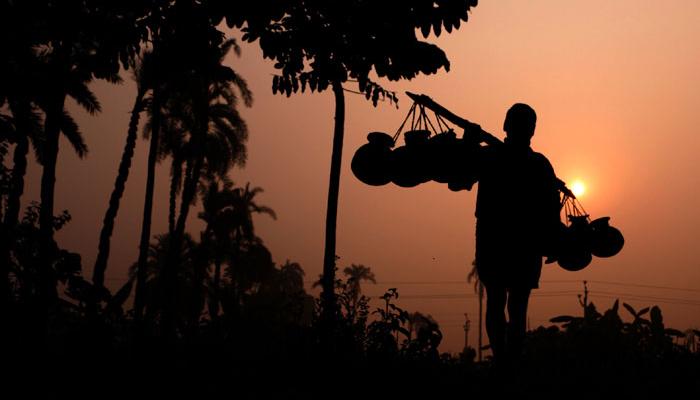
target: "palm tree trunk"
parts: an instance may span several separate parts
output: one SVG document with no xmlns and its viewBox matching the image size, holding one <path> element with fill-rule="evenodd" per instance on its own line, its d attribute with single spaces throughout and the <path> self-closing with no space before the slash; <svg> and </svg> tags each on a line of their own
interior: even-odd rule
<svg viewBox="0 0 700 400">
<path fill-rule="evenodd" d="M 13 229 L 19 220 L 20 202 L 24 189 L 24 178 L 26 174 L 27 164 L 27 157 L 29 149 L 29 145 L 28 132 L 21 122 L 25 110 L 17 110 L 17 108 L 25 109 L 24 105 L 20 106 L 11 103 L 12 114 L 18 119 L 17 128 L 18 132 L 16 145 L 13 155 L 13 166 L 10 184 L 10 192 L 7 204 L 7 211 L 4 217 L 4 223 L 8 229 Z"/>
<path fill-rule="evenodd" d="M 98 288 L 104 288 L 104 278 L 110 251 L 111 237 L 113 232 L 115 221 L 128 177 L 136 143 L 140 115 L 143 105 L 144 92 L 139 90 L 134 103 L 128 129 L 126 142 L 120 163 L 118 173 L 110 199 L 108 208 L 105 215 L 102 228 L 99 239 L 98 252 L 93 271 L 93 284 Z"/>
<path fill-rule="evenodd" d="M 10 192 L 8 197 L 6 214 L 4 216 L 4 229 L 1 230 L 3 236 L 0 245 L 0 275 L 0 300 L 3 313 L 5 310 L 5 306 L 9 304 L 10 298 L 10 284 L 9 280 L 10 268 L 10 260 L 11 244 L 19 217 L 20 202 L 24 187 L 24 177 L 26 173 L 29 142 L 25 132 L 19 129 L 18 136 L 13 155 L 13 166 L 10 184 Z"/>
<path fill-rule="evenodd" d="M 10 184 L 11 189 L 8 198 L 7 207 L 7 211 L 4 217 L 4 223 L 8 229 L 13 229 L 19 221 L 20 204 L 24 189 L 24 178 L 26 174 L 27 166 L 27 158 L 29 147 L 29 140 L 21 131 L 18 136 L 16 146 L 13 155 L 13 166 Z"/>
<path fill-rule="evenodd" d="M 182 191 L 182 196 L 180 210 L 174 231 L 170 236 L 170 242 L 166 264 L 162 273 L 163 307 L 162 324 L 167 339 L 174 339 L 176 334 L 177 294 L 177 278 L 179 273 L 181 252 L 188 215 L 195 196 L 201 170 L 203 166 L 203 154 L 199 154 L 195 160 L 191 176 L 186 178 Z"/>
<path fill-rule="evenodd" d="M 182 178 L 182 168 L 180 156 L 174 155 L 173 157 L 171 169 L 171 177 L 169 199 L 168 232 L 172 234 L 174 232 L 175 228 L 176 210 L 178 189 Z"/>
<path fill-rule="evenodd" d="M 345 109 L 345 104 L 343 88 L 339 81 L 334 81 L 332 85 L 335 101 L 335 118 L 331 165 L 327 206 L 323 276 L 322 284 L 323 290 L 322 296 L 324 317 L 325 322 L 332 325 L 335 319 L 337 307 L 334 289 L 335 273 L 337 213 L 341 167 L 344 131 Z"/>
<path fill-rule="evenodd" d="M 54 214 L 53 216 L 56 175 L 56 168 L 59 145 L 59 138 L 66 94 L 59 89 L 46 109 L 44 156 L 40 195 L 41 204 L 39 221 L 40 227 L 39 235 L 40 255 L 39 269 L 40 287 L 37 300 L 39 305 L 47 312 L 52 302 L 57 298 L 56 281 L 52 263 L 55 255 L 54 230 Z"/>
<path fill-rule="evenodd" d="M 155 179 L 155 172 L 158 155 L 159 140 L 161 123 L 160 102 L 160 92 L 157 88 L 153 90 L 151 108 L 151 133 L 147 169 L 147 176 L 142 223 L 142 228 L 139 246 L 139 254 L 137 268 L 137 278 L 134 304 L 135 316 L 135 320 L 138 330 L 142 327 L 145 303 L 145 296 L 148 254 L 150 241 L 153 203 Z"/>
<path fill-rule="evenodd" d="M 208 99 L 205 95 L 200 101 L 204 103 L 197 114 L 200 125 L 197 132 L 192 132 L 194 162 L 186 175 L 182 191 L 180 210 L 174 230 L 170 236 L 170 242 L 169 251 L 163 273 L 163 286 L 164 306 L 162 319 L 166 336 L 174 340 L 176 332 L 176 305 L 177 295 L 176 291 L 179 262 L 188 214 L 196 194 L 201 172 L 204 162 L 204 143 L 208 128 Z M 202 93 L 209 93 L 207 89 Z"/>
</svg>

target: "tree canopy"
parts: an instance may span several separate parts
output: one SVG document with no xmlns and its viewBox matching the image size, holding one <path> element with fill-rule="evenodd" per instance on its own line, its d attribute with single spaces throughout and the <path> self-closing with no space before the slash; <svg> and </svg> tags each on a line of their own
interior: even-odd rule
<svg viewBox="0 0 700 400">
<path fill-rule="evenodd" d="M 391 80 L 412 79 L 420 73 L 432 74 L 443 68 L 448 72 L 450 65 L 444 50 L 417 37 L 418 29 L 426 39 L 431 31 L 438 37 L 442 31 L 452 32 L 468 20 L 470 8 L 477 5 L 477 0 L 446 1 L 414 0 L 400 2 L 360 0 L 343 2 L 340 8 L 337 3 L 320 0 L 296 0 L 288 2 L 287 14 L 262 30 L 260 23 L 245 26 L 243 39 L 251 42 L 259 39 L 264 57 L 275 61 L 275 66 L 281 73 L 273 78 L 272 91 L 289 95 L 308 88 L 312 91 L 324 91 L 334 82 L 357 81 L 359 90 L 376 105 L 379 99 L 388 96 L 394 103 L 397 98 L 372 80 L 374 76 Z"/>
</svg>

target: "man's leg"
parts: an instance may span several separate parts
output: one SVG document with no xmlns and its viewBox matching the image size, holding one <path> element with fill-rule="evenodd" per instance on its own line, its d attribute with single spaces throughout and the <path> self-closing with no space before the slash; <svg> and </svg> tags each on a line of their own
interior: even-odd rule
<svg viewBox="0 0 700 400">
<path fill-rule="evenodd" d="M 515 359 L 519 358 L 521 355 L 523 343 L 525 337 L 527 321 L 527 311 L 529 298 L 531 290 L 530 288 L 516 288 L 509 290 L 508 303 L 508 310 L 509 320 L 507 330 L 507 337 L 506 341 L 508 358 Z"/>
<path fill-rule="evenodd" d="M 486 328 L 490 344 L 493 354 L 495 360 L 499 360 L 504 356 L 506 333 L 506 326 L 505 311 L 507 296 L 505 288 L 490 285 L 485 287 L 487 297 L 486 318 Z"/>
</svg>

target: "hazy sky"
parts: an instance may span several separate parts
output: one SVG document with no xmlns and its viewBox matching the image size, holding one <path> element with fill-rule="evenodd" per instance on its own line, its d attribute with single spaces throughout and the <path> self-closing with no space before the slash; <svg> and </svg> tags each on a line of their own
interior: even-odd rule
<svg viewBox="0 0 700 400">
<path fill-rule="evenodd" d="M 464 282 L 474 255 L 475 191 L 451 193 L 444 184 L 428 183 L 412 189 L 366 186 L 354 178 L 349 167 L 352 154 L 364 142 L 369 131 L 395 132 L 411 104 L 404 90 L 428 94 L 443 105 L 501 138 L 504 113 L 515 102 L 529 103 L 539 114 L 533 148 L 547 156 L 564 181 L 582 180 L 588 188 L 581 200 L 592 217 L 608 216 L 625 235 L 626 247 L 612 259 L 595 259 L 589 267 L 573 274 L 555 265 L 544 266 L 541 284 L 531 300 L 530 319 L 533 328 L 555 315 L 580 313 L 577 297 L 584 279 L 590 280 L 591 299 L 601 308 L 608 308 L 615 295 L 637 307 L 660 304 L 667 322 L 677 328 L 700 327 L 700 246 L 699 171 L 696 165 L 700 148 L 698 125 L 700 106 L 700 2 L 693 0 L 648 1 L 636 0 L 602 2 L 545 0 L 533 1 L 481 1 L 460 31 L 434 40 L 448 53 L 452 70 L 406 82 L 383 82 L 387 88 L 401 94 L 399 110 L 385 102 L 375 108 L 363 97 L 347 92 L 347 119 L 338 220 L 338 248 L 340 267 L 357 262 L 371 267 L 380 283 L 364 285 L 365 293 L 376 296 L 389 287 L 399 287 L 401 307 L 430 314 L 439 321 L 445 334 L 442 351 L 461 351 L 463 313 L 468 312 L 473 321 L 470 342 L 476 341 L 477 300 Z M 271 95 L 272 63 L 263 60 L 257 44 L 243 46 L 242 58 L 230 57 L 230 65 L 247 80 L 256 97 L 252 109 L 241 110 L 250 130 L 247 168 L 231 172 L 238 185 L 250 182 L 265 189 L 258 201 L 277 210 L 277 222 L 265 216 L 256 219 L 256 229 L 279 263 L 289 259 L 302 263 L 309 281 L 315 280 L 322 267 L 324 222 L 331 149 L 334 104 L 332 93 L 295 95 L 291 98 Z M 86 274 L 90 277 L 102 221 L 122 150 L 135 89 L 129 78 L 119 87 L 97 82 L 93 87 L 103 104 L 103 113 L 95 118 L 76 112 L 91 153 L 80 161 L 62 141 L 57 174 L 56 210 L 69 209 L 74 220 L 57 236 L 64 247 L 82 253 Z M 136 260 L 145 178 L 147 143 L 140 140 L 116 225 L 107 277 L 113 287 L 123 282 L 128 266 Z M 167 168 L 161 167 L 157 180 L 154 234 L 167 230 Z M 39 169 L 32 164 L 25 200 L 39 199 Z M 628 285 L 645 285 L 692 289 L 683 291 Z M 188 226 L 195 232 L 202 226 L 194 217 Z"/>
</svg>

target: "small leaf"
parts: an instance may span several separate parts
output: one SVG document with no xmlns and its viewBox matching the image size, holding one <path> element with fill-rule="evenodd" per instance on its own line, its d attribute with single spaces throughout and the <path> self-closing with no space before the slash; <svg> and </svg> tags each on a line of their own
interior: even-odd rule
<svg viewBox="0 0 700 400">
<path fill-rule="evenodd" d="M 632 314 L 632 316 L 636 318 L 637 317 L 637 313 L 634 309 L 633 307 L 626 303 L 623 303 L 623 307 L 631 314 Z"/>
<path fill-rule="evenodd" d="M 452 25 L 451 23 L 446 21 L 444 25 L 445 29 L 448 32 L 446 33 L 451 33 L 452 31 Z"/>
<path fill-rule="evenodd" d="M 364 92 L 367 85 L 367 79 L 363 77 L 360 77 L 358 80 L 358 88 L 360 92 Z"/>
<path fill-rule="evenodd" d="M 437 16 L 434 21 L 433 24 L 433 29 L 436 36 L 439 37 L 441 33 L 441 30 L 442 22 L 439 16 Z"/>
<path fill-rule="evenodd" d="M 329 82 L 325 79 L 319 79 L 317 89 L 319 92 L 323 91 L 327 89 L 329 85 Z"/>
<path fill-rule="evenodd" d="M 292 90 L 292 84 L 287 76 L 286 78 L 285 76 L 285 88 L 286 96 L 289 97 L 291 96 Z"/>
<path fill-rule="evenodd" d="M 279 76 L 275 75 L 273 78 L 272 87 L 273 96 L 276 93 L 277 95 L 279 83 Z"/>
<path fill-rule="evenodd" d="M 424 23 L 421 27 L 421 32 L 424 38 L 426 38 L 430 35 L 431 26 L 429 22 L 428 23 Z"/>
</svg>

